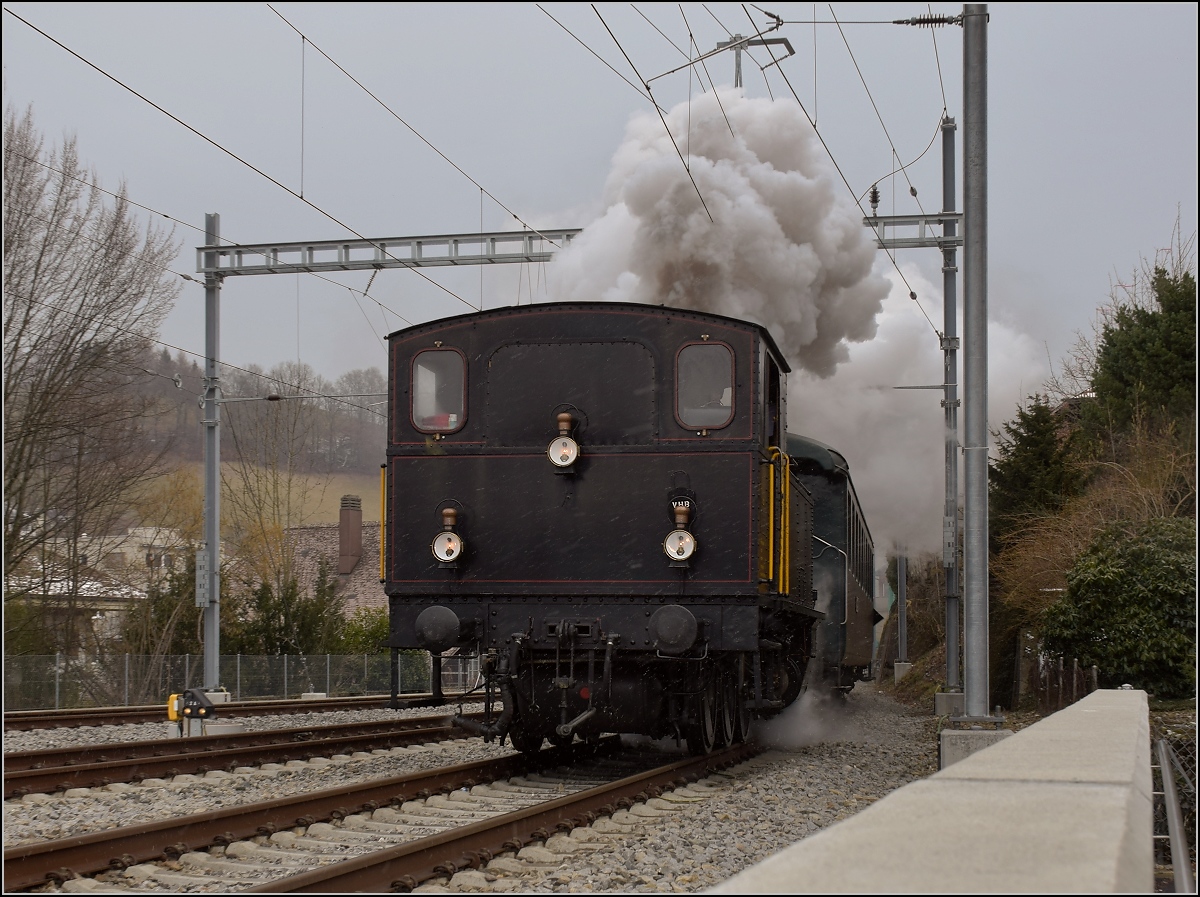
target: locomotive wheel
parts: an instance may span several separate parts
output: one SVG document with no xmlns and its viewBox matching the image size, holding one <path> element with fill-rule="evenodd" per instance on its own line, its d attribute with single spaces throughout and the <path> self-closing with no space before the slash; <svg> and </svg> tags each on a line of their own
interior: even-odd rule
<svg viewBox="0 0 1200 897">
<path fill-rule="evenodd" d="M 693 700 L 695 719 L 687 728 L 685 735 L 689 753 L 698 756 L 711 753 L 715 746 L 717 727 L 717 712 L 718 692 L 715 677 L 708 676 L 700 692 Z"/>
<path fill-rule="evenodd" d="M 797 699 L 803 690 L 805 669 L 803 657 L 790 653 L 785 659 L 786 667 L 787 683 L 783 691 L 782 700 L 785 706 L 789 705 Z"/>
<path fill-rule="evenodd" d="M 730 746 L 737 742 L 736 719 L 738 701 L 736 676 L 729 670 L 724 670 L 717 680 L 717 720 L 716 743 L 717 747 Z"/>
<path fill-rule="evenodd" d="M 749 697 L 747 693 L 748 683 L 745 673 L 746 663 L 743 655 L 735 663 L 734 689 L 735 711 L 735 743 L 743 743 L 751 739 L 752 717 Z"/>
<path fill-rule="evenodd" d="M 557 747 L 563 747 L 572 744 L 574 740 L 574 734 L 567 736 L 560 736 L 555 732 L 549 736 L 549 739 L 552 744 Z"/>
<path fill-rule="evenodd" d="M 535 753 L 541 750 L 543 742 L 543 736 L 532 732 L 518 722 L 514 722 L 509 730 L 508 735 L 513 747 L 522 753 Z"/>
</svg>

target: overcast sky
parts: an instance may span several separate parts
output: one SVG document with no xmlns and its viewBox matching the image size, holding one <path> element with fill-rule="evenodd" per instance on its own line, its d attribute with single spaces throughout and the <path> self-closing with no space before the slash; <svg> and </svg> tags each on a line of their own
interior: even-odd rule
<svg viewBox="0 0 1200 897">
<path fill-rule="evenodd" d="M 221 237 L 239 243 L 349 237 L 334 217 L 368 238 L 560 226 L 587 228 L 603 219 L 612 202 L 614 160 L 632 120 L 657 122 L 651 103 L 630 86 L 681 65 L 690 29 L 701 51 L 768 22 L 754 7 L 731 4 L 597 4 L 603 23 L 589 4 L 273 4 L 238 4 L 9 3 L 8 8 L 206 136 L 309 200 L 323 215 L 9 15 L 2 24 L 5 105 L 31 108 L 48 141 L 75 134 L 81 158 L 109 189 L 124 181 L 132 200 L 202 229 L 205 212 L 221 213 Z M 988 37 L 989 310 L 992 326 L 990 417 L 998 427 L 1061 359 L 1113 287 L 1170 243 L 1177 218 L 1185 238 L 1197 229 L 1197 8 L 1195 4 L 991 4 Z M 782 4 L 765 6 L 781 16 L 795 54 L 765 76 L 753 59 L 743 57 L 744 97 L 804 106 L 849 186 L 836 179 L 838 203 L 857 216 L 854 199 L 878 181 L 883 215 L 941 209 L 940 141 L 895 179 L 892 170 L 922 156 L 944 112 L 962 122 L 962 31 L 864 23 L 933 13 L 959 14 L 961 4 Z M 483 307 L 549 298 L 553 272 L 512 265 L 479 269 L 380 272 L 365 299 L 368 272 L 332 277 L 360 294 L 312 276 L 229 278 L 222 292 L 222 360 L 265 367 L 299 358 L 330 379 L 356 367 L 387 367 L 382 335 L 407 325 Z M 915 541 L 937 543 L 940 436 L 936 393 L 897 393 L 889 386 L 940 381 L 942 363 L 933 324 L 942 328 L 940 253 L 927 248 L 899 253 L 898 267 L 920 298 L 917 309 L 887 256 L 876 253 L 874 276 L 893 283 L 871 340 L 848 344 L 849 356 L 832 379 L 792 379 L 793 408 L 812 418 L 811 435 L 835 444 L 855 443 L 850 464 L 875 485 L 900 474 L 933 492 L 933 525 Z M 203 289 L 187 283 L 161 339 L 196 354 L 203 353 Z M 918 476 L 866 447 L 889 441 L 888 427 L 909 428 L 930 438 L 910 447 L 929 461 Z M 653 81 L 654 97 L 666 112 L 701 96 L 699 77 L 685 70 Z M 860 415 L 829 416 L 822 399 L 874 388 Z M 175 270 L 193 273 L 200 232 L 175 224 L 183 248 Z M 733 84 L 733 54 L 708 59 L 707 73 L 718 86 Z M 892 538 L 907 525 L 881 505 L 876 529 Z M 386 104 L 388 111 L 332 64 L 322 50 Z"/>
</svg>

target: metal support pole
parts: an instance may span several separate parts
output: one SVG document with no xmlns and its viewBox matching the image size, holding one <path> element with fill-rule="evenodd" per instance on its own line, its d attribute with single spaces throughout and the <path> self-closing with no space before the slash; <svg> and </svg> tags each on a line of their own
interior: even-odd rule
<svg viewBox="0 0 1200 897">
<path fill-rule="evenodd" d="M 218 367 L 219 355 L 220 299 L 221 276 L 209 273 L 205 279 L 205 380 L 204 403 L 205 455 L 204 548 L 207 555 L 207 595 L 197 597 L 204 609 L 204 672 L 203 683 L 206 690 L 219 688 L 220 624 L 220 446 L 219 425 L 221 392 Z M 219 246 L 219 214 L 205 214 L 206 246 Z M 205 257 L 215 266 L 217 256 L 213 253 Z"/>
<path fill-rule="evenodd" d="M 956 248 L 948 242 L 943 249 L 944 328 L 942 341 L 944 354 L 945 468 L 945 491 L 943 560 L 945 587 L 946 691 L 959 693 L 962 689 L 959 665 L 960 635 L 960 597 L 958 559 L 958 417 L 957 352 L 958 348 L 956 279 L 957 271 Z M 955 120 L 947 115 L 942 121 L 943 153 L 943 212 L 955 211 Z M 947 219 L 944 232 L 946 236 L 956 236 L 956 223 Z"/>
<path fill-rule="evenodd" d="M 897 582 L 898 634 L 898 653 L 897 658 L 898 662 L 908 663 L 907 650 L 907 620 L 906 597 L 907 559 L 902 553 L 897 559 Z"/>
<path fill-rule="evenodd" d="M 395 648 L 390 648 L 390 702 L 389 706 L 395 708 L 400 692 L 401 686 L 399 664 L 399 649 Z"/>
<path fill-rule="evenodd" d="M 963 12 L 964 43 L 964 375 L 965 528 L 964 551 L 965 709 L 967 718 L 988 718 L 989 702 L 988 619 L 988 485 L 987 230 L 987 4 L 967 4 Z"/>
<path fill-rule="evenodd" d="M 127 652 L 124 656 L 124 705 L 129 706 L 129 655 Z"/>
<path fill-rule="evenodd" d="M 442 684 L 442 657 L 440 653 L 431 655 L 431 697 L 435 702 L 442 703 L 444 699 Z"/>
</svg>

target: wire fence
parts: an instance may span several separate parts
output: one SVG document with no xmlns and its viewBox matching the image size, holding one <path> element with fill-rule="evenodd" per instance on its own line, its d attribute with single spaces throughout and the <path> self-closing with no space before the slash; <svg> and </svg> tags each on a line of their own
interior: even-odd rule
<svg viewBox="0 0 1200 897">
<path fill-rule="evenodd" d="M 12 656 L 4 659 L 4 710 L 39 710 L 164 703 L 169 695 L 203 685 L 203 655 L 154 656 L 125 654 L 83 657 L 60 654 Z M 391 655 L 385 654 L 368 655 L 221 655 L 220 660 L 220 684 L 237 700 L 297 698 L 306 693 L 323 692 L 332 697 L 391 693 Z M 431 684 L 431 658 L 426 651 L 402 651 L 398 653 L 399 694 L 429 693 Z M 461 692 L 474 686 L 478 678 L 478 658 L 446 657 L 442 661 L 442 688 L 448 692 Z"/>
</svg>

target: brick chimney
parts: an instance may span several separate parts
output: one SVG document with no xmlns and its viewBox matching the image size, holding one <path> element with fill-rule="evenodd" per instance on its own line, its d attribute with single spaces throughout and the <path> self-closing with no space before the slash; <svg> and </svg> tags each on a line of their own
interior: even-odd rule
<svg viewBox="0 0 1200 897">
<path fill-rule="evenodd" d="M 339 523 L 339 549 L 338 574 L 350 574 L 362 556 L 362 519 L 361 498 L 356 495 L 344 495 L 341 500 Z"/>
</svg>

